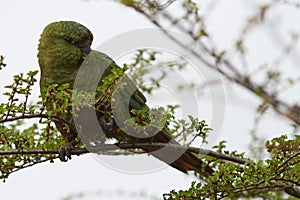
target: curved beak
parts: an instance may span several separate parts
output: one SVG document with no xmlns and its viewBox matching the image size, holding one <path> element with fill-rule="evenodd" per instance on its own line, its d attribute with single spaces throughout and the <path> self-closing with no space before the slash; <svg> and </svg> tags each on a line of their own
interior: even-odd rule
<svg viewBox="0 0 300 200">
<path fill-rule="evenodd" d="M 84 57 L 85 59 L 90 52 L 91 52 L 91 48 L 90 45 L 88 45 L 80 48 Z"/>
</svg>

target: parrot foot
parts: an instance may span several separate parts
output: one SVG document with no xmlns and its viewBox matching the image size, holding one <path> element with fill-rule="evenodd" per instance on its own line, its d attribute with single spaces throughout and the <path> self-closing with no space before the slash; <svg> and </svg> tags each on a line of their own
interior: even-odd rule
<svg viewBox="0 0 300 200">
<path fill-rule="evenodd" d="M 113 127 L 113 120 L 110 120 L 110 122 L 107 122 L 105 118 L 105 116 L 101 116 L 99 121 L 101 126 L 104 130 L 104 132 L 111 131 Z"/>
<path fill-rule="evenodd" d="M 59 148 L 58 152 L 59 156 L 59 158 L 62 162 L 66 162 L 68 159 L 71 160 L 71 151 L 75 149 L 76 145 L 80 142 L 75 139 L 76 140 L 74 140 Z"/>
</svg>

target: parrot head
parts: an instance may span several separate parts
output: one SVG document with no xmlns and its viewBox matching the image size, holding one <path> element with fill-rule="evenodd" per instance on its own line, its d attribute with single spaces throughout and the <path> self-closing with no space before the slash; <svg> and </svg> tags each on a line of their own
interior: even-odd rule
<svg viewBox="0 0 300 200">
<path fill-rule="evenodd" d="M 41 88 L 46 88 L 50 85 L 54 83 L 68 83 L 72 85 L 78 69 L 83 61 L 92 49 L 90 48 L 93 38 L 93 36 L 90 30 L 81 24 L 73 21 L 60 21 L 58 22 L 54 22 L 45 27 L 42 33 L 39 41 L 38 52 L 38 56 L 39 64 L 41 71 L 41 79 L 40 84 Z"/>
</svg>

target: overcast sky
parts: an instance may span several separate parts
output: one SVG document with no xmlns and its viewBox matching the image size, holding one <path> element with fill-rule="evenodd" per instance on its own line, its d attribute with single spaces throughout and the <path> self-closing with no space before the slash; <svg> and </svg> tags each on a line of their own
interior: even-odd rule
<svg viewBox="0 0 300 200">
<path fill-rule="evenodd" d="M 135 30 L 154 27 L 146 18 L 140 15 L 133 10 L 107 0 L 91 1 L 69 0 L 59 0 L 45 1 L 31 0 L 21 1 L 13 0 L 1 2 L 0 23 L 0 54 L 6 57 L 5 62 L 8 66 L 0 74 L 1 94 L 5 84 L 11 80 L 14 74 L 31 70 L 38 70 L 37 49 L 39 37 L 44 27 L 51 22 L 62 20 L 73 20 L 81 23 L 88 27 L 94 34 L 93 48 L 97 48 L 114 37 Z M 90 155 L 79 156 L 66 163 L 62 163 L 57 160 L 54 164 L 46 163 L 25 169 L 11 175 L 5 183 L 0 183 L 0 193 L 1 199 L 6 199 L 59 200 L 68 195 L 76 193 L 102 192 L 100 198 L 107 199 L 120 199 L 117 195 L 108 195 L 115 190 L 119 195 L 122 190 L 125 199 L 132 199 L 129 194 L 143 192 L 159 197 L 163 194 L 173 189 L 184 189 L 189 187 L 191 181 L 195 179 L 169 167 L 150 173 L 141 173 L 137 174 L 120 172 L 104 165 Z M 226 105 L 225 120 L 220 124 L 222 125 L 217 138 L 221 140 L 227 140 L 231 149 L 245 151 L 250 139 L 248 134 L 253 125 L 253 121 L 255 114 L 255 108 L 259 102 L 257 98 L 239 88 L 225 88 Z M 255 3 L 251 4 L 244 1 L 230 0 L 219 4 L 210 15 L 210 30 L 214 33 L 216 42 L 224 49 L 232 44 L 234 36 L 238 35 L 243 20 L 255 10 Z M 268 138 L 285 133 L 289 133 L 291 129 L 286 121 L 270 112 L 263 123 L 264 129 L 261 133 L 264 137 Z M 269 44 L 267 30 L 259 31 L 252 41 L 265 45 L 264 49 L 257 49 L 257 54 L 252 54 L 251 64 L 257 63 L 276 52 L 273 44 Z M 294 23 L 295 19 L 300 19 L 298 14 L 288 7 L 282 9 L 289 9 L 289 14 L 282 18 L 278 14 L 281 10 L 274 13 L 274 18 L 278 17 L 278 23 L 287 29 L 291 29 L 286 23 Z M 209 97 L 204 97 L 199 104 L 202 115 L 197 117 L 210 120 L 214 117 L 210 112 L 212 102 Z M 133 162 L 154 162 L 161 166 L 166 166 L 159 161 L 148 156 L 141 156 Z M 150 105 L 156 105 L 163 100 L 156 97 L 149 98 Z M 33 92 L 37 98 L 39 92 L 38 87 Z M 295 58 L 289 64 L 296 62 Z M 300 31 L 297 27 L 293 31 Z M 125 44 L 120 43 L 120 48 Z M 90 195 L 87 199 L 93 199 Z M 122 58 L 117 63 L 122 62 Z M 116 48 L 114 44 L 112 49 Z"/>
</svg>

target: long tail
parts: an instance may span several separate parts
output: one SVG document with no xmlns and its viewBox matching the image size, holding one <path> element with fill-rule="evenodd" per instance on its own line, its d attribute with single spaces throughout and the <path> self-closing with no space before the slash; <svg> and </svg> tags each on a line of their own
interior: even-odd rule
<svg viewBox="0 0 300 200">
<path fill-rule="evenodd" d="M 205 167 L 205 169 L 202 169 L 202 163 L 201 159 L 197 158 L 193 153 L 186 148 L 180 148 L 176 149 L 165 146 L 164 148 L 158 147 L 143 147 L 142 149 L 157 158 L 175 168 L 185 173 L 189 171 L 194 171 L 198 173 L 204 177 L 209 177 L 214 172 L 212 168 L 208 166 Z M 161 131 L 151 138 L 139 139 L 134 138 L 128 135 L 124 132 L 119 130 L 118 126 L 114 125 L 112 130 L 107 132 L 106 134 L 108 138 L 115 138 L 120 141 L 124 141 L 124 138 L 128 142 L 144 142 L 167 143 L 181 145 L 173 139 L 169 133 L 167 128 L 163 128 Z"/>
<path fill-rule="evenodd" d="M 165 147 L 164 148 L 156 147 L 147 147 L 143 148 L 143 150 L 150 153 L 150 154 L 163 161 L 175 168 L 185 173 L 192 170 L 198 173 L 202 176 L 205 177 L 209 177 L 214 172 L 212 168 L 208 166 L 205 167 L 205 169 L 202 169 L 202 163 L 201 159 L 197 158 L 192 152 L 187 149 L 177 149 Z M 155 136 L 152 140 L 152 142 L 165 143 L 175 144 L 180 145 L 180 144 L 173 140 L 167 130 L 163 130 L 156 134 Z"/>
</svg>

